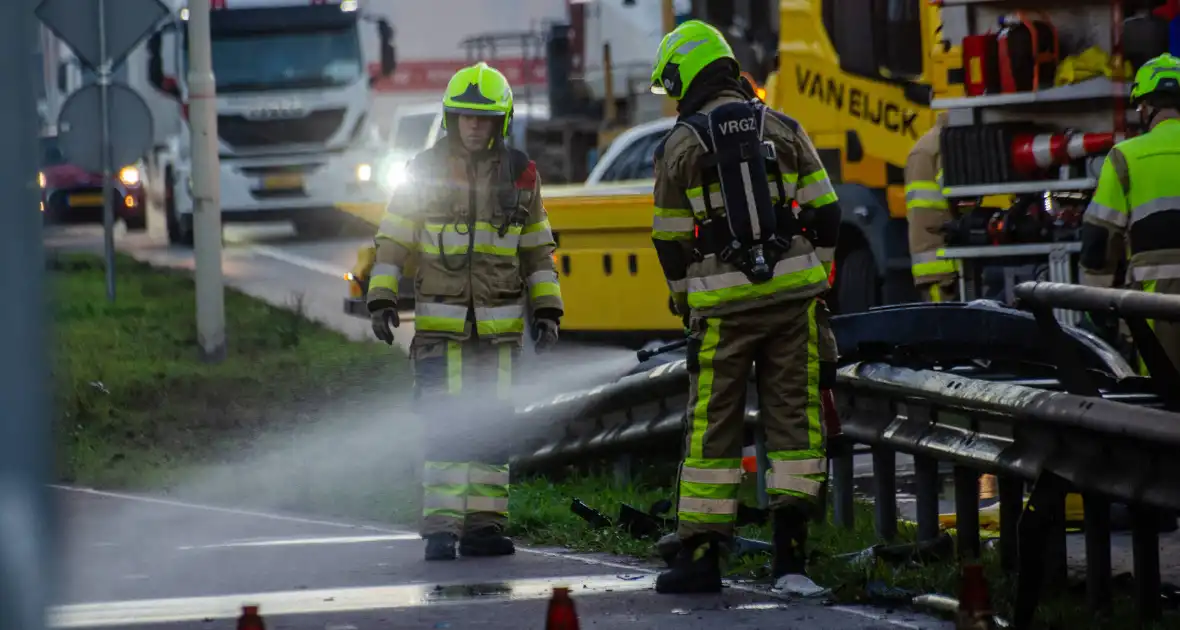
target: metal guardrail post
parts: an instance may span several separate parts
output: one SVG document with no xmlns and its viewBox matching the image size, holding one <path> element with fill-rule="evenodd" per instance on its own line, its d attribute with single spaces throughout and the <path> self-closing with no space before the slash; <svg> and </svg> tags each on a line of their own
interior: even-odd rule
<svg viewBox="0 0 1180 630">
<path fill-rule="evenodd" d="M 916 489 L 918 541 L 935 540 L 940 535 L 939 519 L 939 496 L 941 488 L 939 476 L 939 465 L 937 460 L 931 457 L 921 456 L 914 456 Z"/>
<path fill-rule="evenodd" d="M 843 437 L 837 454 L 831 458 L 833 517 L 836 524 L 847 529 L 853 528 L 855 519 L 855 505 L 853 484 L 854 472 L 852 445 Z"/>
<path fill-rule="evenodd" d="M 631 481 L 632 477 L 632 469 L 633 459 L 632 455 L 627 452 L 616 457 L 613 464 L 613 476 L 616 483 L 622 486 L 628 485 Z"/>
<path fill-rule="evenodd" d="M 971 561 L 980 557 L 979 514 L 979 474 L 976 470 L 962 466 L 954 466 L 954 498 L 955 502 L 958 557 L 964 561 Z"/>
<path fill-rule="evenodd" d="M 874 445 L 872 450 L 874 490 L 875 497 L 874 504 L 877 534 L 880 539 L 889 542 L 896 538 L 898 521 L 896 489 L 896 455 L 894 450 L 886 446 Z"/>
<path fill-rule="evenodd" d="M 1000 503 L 1000 537 L 999 541 L 1001 566 L 1005 571 L 1016 571 L 1018 567 L 1019 554 L 1018 539 L 1018 525 L 1024 506 L 1024 490 L 1025 484 L 1022 479 L 1009 476 L 1000 476 L 998 480 Z"/>
<path fill-rule="evenodd" d="M 1144 505 L 1131 505 L 1133 568 L 1136 608 L 1142 621 L 1157 621 L 1162 615 L 1160 591 L 1161 587 L 1159 541 L 1160 511 Z"/>
<path fill-rule="evenodd" d="M 1112 585 L 1111 531 L 1111 503 L 1106 498 L 1094 493 L 1085 493 L 1083 497 L 1085 538 L 1087 602 L 1093 611 L 1107 611 L 1111 605 Z"/>
</svg>

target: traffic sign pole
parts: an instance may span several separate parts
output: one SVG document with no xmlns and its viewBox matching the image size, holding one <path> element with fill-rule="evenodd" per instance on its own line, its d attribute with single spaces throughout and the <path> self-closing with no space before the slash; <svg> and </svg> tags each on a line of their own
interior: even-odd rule
<svg viewBox="0 0 1180 630">
<path fill-rule="evenodd" d="M 63 136 L 63 147 L 72 143 L 76 148 L 75 155 L 66 154 L 67 160 L 80 166 L 101 171 L 103 178 L 103 218 L 107 297 L 112 302 L 115 298 L 114 247 L 114 169 L 124 163 L 114 161 L 114 154 L 135 156 L 126 162 L 137 160 L 150 146 L 150 139 L 141 144 L 135 144 L 142 135 L 151 135 L 152 126 L 151 117 L 129 117 L 129 113 L 119 109 L 120 134 L 112 134 L 111 107 L 112 87 L 124 87 L 112 84 L 112 74 L 136 45 L 154 29 L 157 23 L 170 12 L 160 0 L 98 0 L 94 2 L 78 2 L 74 0 L 40 0 L 33 12 L 55 35 L 72 48 L 80 62 L 95 73 L 98 83 L 97 107 L 91 106 L 84 88 L 72 94 L 63 108 L 59 121 L 59 135 Z M 80 156 L 91 153 L 91 143 L 82 142 L 91 137 L 91 126 L 80 121 L 92 120 L 95 108 L 99 111 L 97 125 L 99 129 L 97 166 Z M 147 109 L 139 95 L 134 95 L 132 108 Z"/>
<path fill-rule="evenodd" d="M 35 75 L 31 51 L 35 49 L 38 30 L 33 14 L 34 0 L 0 0 L 0 84 L 10 88 L 0 91 L 0 138 L 4 138 L 4 150 L 0 152 L 0 179 L 7 201 L 5 212 L 0 212 L 0 285 L 7 299 L 0 301 L 0 398 L 4 409 L 0 419 L 0 628 L 16 630 L 44 630 L 47 606 L 56 599 L 51 590 L 56 582 L 57 562 L 52 556 L 54 531 L 49 483 L 53 457 L 47 383 L 51 382 L 48 353 L 46 277 L 41 214 L 37 209 L 41 195 L 37 179 L 37 140 L 38 118 L 33 90 L 20 87 L 34 85 Z"/>
<path fill-rule="evenodd" d="M 106 28 L 106 0 L 98 0 L 98 10 L 99 58 L 103 60 L 97 73 L 100 92 L 100 116 L 101 120 L 100 147 L 102 154 L 102 168 L 103 184 L 102 188 L 103 204 L 104 248 L 107 295 L 109 301 L 115 301 L 116 283 L 114 269 L 115 264 L 113 190 L 111 157 L 111 147 L 109 87 L 111 80 L 111 65 L 108 59 Z"/>
<path fill-rule="evenodd" d="M 210 0 L 192 0 L 189 4 L 189 72 L 188 77 L 192 147 L 194 215 L 194 247 L 198 336 L 202 359 L 211 362 L 220 362 L 226 355 L 223 278 L 221 265 L 222 225 L 221 219 L 216 107 L 216 89 L 211 57 Z"/>
</svg>

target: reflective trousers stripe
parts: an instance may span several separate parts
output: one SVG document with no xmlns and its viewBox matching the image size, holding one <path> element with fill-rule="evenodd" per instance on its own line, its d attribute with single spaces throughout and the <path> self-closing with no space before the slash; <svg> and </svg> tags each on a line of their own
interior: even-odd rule
<svg viewBox="0 0 1180 630">
<path fill-rule="evenodd" d="M 959 269 L 958 261 L 951 259 L 940 259 L 938 250 L 930 252 L 924 252 L 911 255 L 911 267 L 912 275 L 915 280 L 932 275 L 949 274 L 957 273 Z"/>
<path fill-rule="evenodd" d="M 488 512 L 507 515 L 508 511 L 510 473 L 508 466 L 500 466 L 478 463 L 448 462 L 435 462 L 427 461 L 423 473 L 423 516 L 440 515 L 458 517 L 473 513 Z"/>
<path fill-rule="evenodd" d="M 462 354 L 462 346 L 460 342 L 452 340 L 448 340 L 447 345 L 446 365 L 447 373 L 447 389 L 449 394 L 458 394 L 462 392 L 462 373 L 463 365 Z"/>
<path fill-rule="evenodd" d="M 731 517 L 725 521 L 731 520 L 736 514 L 738 504 L 736 499 L 709 499 L 681 496 L 679 500 L 678 511 L 681 516 L 687 515 L 701 515 Z M 685 520 L 697 520 L 692 517 Z"/>
<path fill-rule="evenodd" d="M 678 491 L 678 518 L 686 522 L 705 523 L 732 523 L 736 515 L 737 507 L 737 495 L 742 473 L 740 459 L 707 459 L 688 457 L 680 469 L 680 481 Z"/>
<path fill-rule="evenodd" d="M 817 497 L 824 484 L 827 470 L 826 459 L 812 459 L 785 461 L 780 460 L 771 462 L 771 469 L 767 475 L 767 493 L 778 493 L 804 495 L 810 497 Z"/>
<path fill-rule="evenodd" d="M 447 392 L 453 395 L 461 394 L 463 390 L 463 342 L 447 339 L 446 360 Z M 512 346 L 507 343 L 496 344 L 497 360 L 497 397 L 504 400 L 510 396 L 514 382 Z"/>
</svg>

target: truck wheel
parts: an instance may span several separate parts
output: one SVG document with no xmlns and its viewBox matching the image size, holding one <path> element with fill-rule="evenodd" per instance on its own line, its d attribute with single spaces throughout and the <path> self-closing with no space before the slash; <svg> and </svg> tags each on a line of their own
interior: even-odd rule
<svg viewBox="0 0 1180 630">
<path fill-rule="evenodd" d="M 193 247 L 193 228 L 191 215 L 187 217 L 178 216 L 174 196 L 174 177 L 170 168 L 166 173 L 164 184 L 164 209 L 168 239 L 170 244 L 188 247 Z"/>
<path fill-rule="evenodd" d="M 334 216 L 327 216 L 314 215 L 297 217 L 293 221 L 296 232 L 300 239 L 327 239 L 339 237 L 342 233 L 344 227 L 340 219 Z"/>
<path fill-rule="evenodd" d="M 879 277 L 874 258 L 870 250 L 866 248 L 858 248 L 848 253 L 836 263 L 837 269 L 834 291 L 836 299 L 836 313 L 845 314 L 864 312 L 873 307 L 881 305 Z"/>
<path fill-rule="evenodd" d="M 147 224 L 146 207 L 143 214 L 139 216 L 125 218 L 124 221 L 126 228 L 129 232 L 144 232 L 147 228 Z"/>
</svg>

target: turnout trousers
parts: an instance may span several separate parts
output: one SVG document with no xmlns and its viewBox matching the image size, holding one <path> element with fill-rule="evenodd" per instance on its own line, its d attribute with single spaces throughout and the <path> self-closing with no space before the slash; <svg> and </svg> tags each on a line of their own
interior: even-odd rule
<svg viewBox="0 0 1180 630">
<path fill-rule="evenodd" d="M 520 343 L 511 341 L 496 343 L 474 339 L 463 342 L 416 336 L 412 343 L 410 352 L 414 367 L 417 416 L 423 424 L 424 449 L 422 537 L 446 532 L 461 537 L 468 533 L 489 528 L 503 531 L 508 523 L 509 474 L 505 436 L 496 426 L 513 410 L 508 398 L 514 379 L 514 368 L 520 354 Z"/>
<path fill-rule="evenodd" d="M 771 465 L 766 478 L 771 510 L 795 503 L 810 512 L 827 481 L 826 453 L 822 428 L 820 393 L 821 380 L 834 380 L 835 341 L 827 324 L 827 308 L 814 297 L 717 317 L 692 317 L 687 364 L 690 380 L 684 459 L 678 475 L 678 536 L 683 540 L 706 532 L 732 536 L 737 512 L 748 382 L 753 372 L 761 421 L 765 431 L 767 452 Z"/>
<path fill-rule="evenodd" d="M 1151 327 L 1172 364 L 1180 370 L 1180 323 L 1169 322 L 1156 320 L 1148 320 L 1149 327 Z M 1150 293 L 1169 295 L 1180 295 L 1180 278 L 1167 278 L 1156 280 L 1145 280 L 1134 282 L 1130 288 Z M 1145 376 L 1149 375 L 1145 364 L 1140 358 L 1138 368 L 1141 374 Z"/>
</svg>

